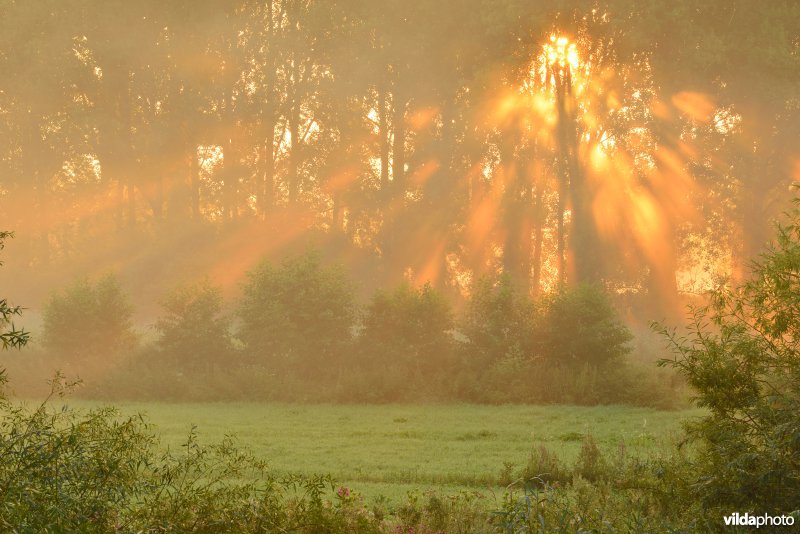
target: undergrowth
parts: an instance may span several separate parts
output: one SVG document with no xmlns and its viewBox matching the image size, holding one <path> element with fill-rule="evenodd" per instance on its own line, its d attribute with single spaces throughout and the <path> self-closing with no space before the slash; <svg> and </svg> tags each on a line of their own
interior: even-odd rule
<svg viewBox="0 0 800 534">
<path fill-rule="evenodd" d="M 627 456 L 623 449 L 608 457 L 588 434 L 574 465 L 567 465 L 546 448 L 533 449 L 527 464 L 518 469 L 508 463 L 499 475 L 508 488 L 501 492 L 463 492 L 458 495 L 411 492 L 400 506 L 378 501 L 369 504 L 356 490 L 338 485 L 328 476 L 276 475 L 266 462 L 239 448 L 231 436 L 213 445 L 201 445 L 193 428 L 180 448 L 163 448 L 146 419 L 139 415 L 125 417 L 111 407 L 79 412 L 58 401 L 70 387 L 59 378 L 53 382 L 53 394 L 44 402 L 31 407 L 5 399 L 0 402 L 0 528 L 17 532 L 309 532 L 397 532 L 412 533 L 477 532 L 678 531 L 693 527 L 684 514 L 688 496 L 681 474 L 687 464 L 683 457 L 643 460 Z"/>
</svg>

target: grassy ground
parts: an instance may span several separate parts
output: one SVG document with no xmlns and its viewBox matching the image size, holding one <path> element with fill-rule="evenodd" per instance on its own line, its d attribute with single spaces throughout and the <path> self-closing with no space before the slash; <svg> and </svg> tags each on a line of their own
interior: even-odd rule
<svg viewBox="0 0 800 534">
<path fill-rule="evenodd" d="M 369 499 L 384 497 L 396 503 L 412 489 L 457 492 L 462 490 L 499 491 L 499 474 L 507 462 L 523 466 L 533 446 L 545 445 L 569 463 L 576 457 L 584 433 L 591 432 L 602 447 L 611 453 L 623 445 L 629 454 L 654 455 L 674 445 L 679 435 L 681 421 L 699 414 L 697 410 L 669 411 L 624 407 L 424 405 L 300 405 L 245 403 L 115 403 L 125 413 L 145 413 L 166 446 L 179 447 L 194 424 L 202 443 L 218 441 L 226 434 L 234 435 L 240 444 L 269 462 L 278 472 L 329 473 L 338 483 L 357 489 Z M 70 401 L 74 407 L 93 407 L 98 403 Z"/>
</svg>

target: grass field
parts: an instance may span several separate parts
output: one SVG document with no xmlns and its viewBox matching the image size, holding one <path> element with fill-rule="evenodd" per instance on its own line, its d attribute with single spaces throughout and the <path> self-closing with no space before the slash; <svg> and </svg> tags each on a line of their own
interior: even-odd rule
<svg viewBox="0 0 800 534">
<path fill-rule="evenodd" d="M 656 455 L 673 446 L 679 437 L 681 421 L 701 414 L 698 410 L 669 411 L 624 407 L 427 405 L 310 405 L 243 403 L 115 403 L 124 414 L 144 413 L 166 446 L 177 447 L 185 440 L 192 425 L 196 425 L 201 442 L 207 444 L 221 440 L 227 434 L 235 435 L 238 443 L 269 463 L 278 472 L 331 474 L 338 483 L 355 489 L 371 500 L 382 496 L 392 502 L 400 500 L 411 490 L 435 489 L 447 493 L 465 490 L 500 491 L 499 476 L 505 462 L 523 466 L 533 446 L 545 445 L 567 462 L 573 461 L 580 448 L 583 435 L 590 431 L 601 447 L 611 453 L 623 444 L 629 454 Z M 99 403 L 69 401 L 73 407 L 90 408 Z"/>
</svg>

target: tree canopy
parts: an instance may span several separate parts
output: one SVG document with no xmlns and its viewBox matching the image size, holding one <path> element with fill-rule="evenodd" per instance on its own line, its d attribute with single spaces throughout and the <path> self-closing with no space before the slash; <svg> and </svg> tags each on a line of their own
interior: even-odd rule
<svg viewBox="0 0 800 534">
<path fill-rule="evenodd" d="M 710 1 L 602 0 L 406 3 L 393 0 L 228 0 L 224 2 L 4 1 L 0 35 L 0 212 L 8 224 L 21 230 L 22 262 L 54 273 L 125 266 L 158 295 L 175 282 L 163 279 L 165 256 L 172 271 L 208 273 L 225 287 L 262 257 L 313 241 L 380 287 L 392 287 L 404 279 L 461 292 L 480 276 L 506 273 L 520 290 L 534 294 L 581 282 L 601 282 L 626 294 L 644 295 L 662 307 L 674 306 L 677 293 L 707 288 L 715 275 L 745 276 L 747 263 L 766 241 L 768 222 L 785 208 L 786 187 L 796 174 L 800 71 L 800 7 L 794 2 Z"/>
</svg>

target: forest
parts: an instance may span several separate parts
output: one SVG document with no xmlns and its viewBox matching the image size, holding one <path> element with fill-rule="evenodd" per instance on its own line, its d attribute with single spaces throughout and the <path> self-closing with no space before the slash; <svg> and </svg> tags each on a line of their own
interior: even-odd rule
<svg viewBox="0 0 800 534">
<path fill-rule="evenodd" d="M 242 274 L 265 256 L 278 259 L 312 246 L 347 269 L 369 289 L 427 282 L 458 300 L 480 276 L 506 273 L 520 291 L 534 296 L 577 282 L 601 283 L 620 297 L 632 317 L 682 314 L 682 296 L 710 289 L 718 275 L 740 281 L 771 234 L 770 222 L 788 207 L 789 186 L 797 171 L 797 8 L 793 2 L 707 2 L 701 7 L 688 2 L 429 2 L 410 6 L 403 2 L 162 2 L 6 1 L 4 5 L 0 101 L 2 208 L 5 230 L 15 230 L 14 261 L 3 273 L 14 299 L 37 308 L 52 290 L 87 274 L 117 272 L 145 306 L 188 278 L 208 275 L 232 295 Z M 35 268 L 36 280 L 14 272 Z"/>
<path fill-rule="evenodd" d="M 714 531 L 733 513 L 800 518 L 800 372 L 798 368 L 800 241 L 797 183 L 800 175 L 800 4 L 792 0 L 550 0 L 400 2 L 396 0 L 106 0 L 0 0 L 0 303 L 3 349 L 0 359 L 0 450 L 0 527 L 23 531 L 200 531 L 405 532 Z M 342 466 L 340 486 L 304 462 L 270 470 L 267 459 L 241 451 L 228 439 L 206 449 L 191 430 L 182 458 L 156 442 L 171 435 L 124 411 L 124 402 L 141 402 L 157 413 L 206 401 L 251 404 L 256 412 L 342 409 L 342 421 L 359 420 L 361 410 L 450 409 L 468 418 L 489 409 L 499 423 L 525 407 L 585 410 L 584 425 L 559 431 L 560 449 L 553 449 L 546 419 L 532 419 L 530 453 L 485 473 L 447 472 L 396 471 L 385 479 Z M 663 429 L 625 434 L 617 408 L 671 421 L 688 417 L 675 446 L 654 447 Z M 394 414 L 386 433 L 447 449 L 429 430 L 398 430 L 410 418 Z M 380 500 L 400 479 L 436 487 L 422 499 Z M 503 446 L 500 426 L 460 431 L 447 439 Z M 467 492 L 501 487 L 508 491 L 491 503 Z M 355 444 L 347 423 L 326 437 Z M 66 393 L 87 411 L 52 407 Z M 199 426 L 215 410 L 198 403 Z M 383 454 L 378 444 L 358 454 Z"/>
</svg>

